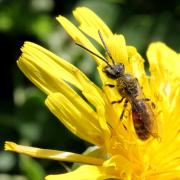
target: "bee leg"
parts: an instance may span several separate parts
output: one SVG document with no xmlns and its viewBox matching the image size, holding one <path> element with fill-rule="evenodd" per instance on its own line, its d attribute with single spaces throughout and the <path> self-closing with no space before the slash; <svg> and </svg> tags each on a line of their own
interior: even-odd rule
<svg viewBox="0 0 180 180">
<path fill-rule="evenodd" d="M 117 85 L 109 84 L 105 84 L 105 86 L 107 86 L 111 88 L 115 87 Z"/>
<path fill-rule="evenodd" d="M 111 125 L 107 122 L 107 125 L 112 129 L 113 129 Z"/>
<path fill-rule="evenodd" d="M 151 102 L 152 108 L 155 109 L 156 107 L 155 103 L 153 102 Z"/>
<path fill-rule="evenodd" d="M 127 128 L 123 123 L 123 127 L 125 128 L 126 131 L 127 129 Z"/>
<path fill-rule="evenodd" d="M 151 101 L 152 108 L 155 109 L 156 106 L 154 102 L 152 102 L 150 98 L 144 98 L 141 100 L 146 101 Z"/>
<path fill-rule="evenodd" d="M 127 106 L 128 100 L 126 99 L 123 106 L 123 110 L 120 117 L 120 119 L 121 121 L 124 115 L 125 110 Z"/>
<path fill-rule="evenodd" d="M 123 96 L 120 100 L 116 101 L 112 101 L 111 104 L 120 103 L 123 101 L 124 97 Z"/>
</svg>

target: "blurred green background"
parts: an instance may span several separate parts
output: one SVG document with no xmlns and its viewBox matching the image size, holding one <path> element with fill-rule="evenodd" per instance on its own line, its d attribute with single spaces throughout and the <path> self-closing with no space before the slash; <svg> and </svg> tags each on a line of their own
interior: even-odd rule
<svg viewBox="0 0 180 180">
<path fill-rule="evenodd" d="M 114 32 L 123 34 L 127 40 L 127 44 L 136 46 L 145 59 L 145 52 L 149 43 L 155 41 L 162 41 L 175 50 L 180 52 L 180 0 L 165 1 L 157 0 L 69 0 L 63 1 L 59 0 L 0 0 L 0 51 L 1 63 L 0 78 L 1 78 L 0 91 L 0 180 L 42 180 L 45 174 L 66 172 L 68 168 L 73 164 L 39 159 L 34 159 L 24 156 L 20 156 L 14 153 L 6 152 L 3 151 L 3 145 L 5 140 L 14 141 L 19 143 L 37 147 L 69 151 L 81 153 L 90 145 L 80 140 L 69 132 L 48 110 L 44 104 L 46 96 L 35 87 L 20 71 L 16 65 L 16 61 L 20 55 L 20 48 L 26 40 L 35 42 L 45 47 L 79 67 L 91 79 L 99 85 L 99 80 L 97 74 L 95 64 L 91 58 L 81 49 L 75 45 L 54 18 L 60 14 L 69 18 L 75 22 L 72 17 L 72 10 L 78 6 L 85 6 L 90 8 L 96 12 L 111 28 Z"/>
</svg>

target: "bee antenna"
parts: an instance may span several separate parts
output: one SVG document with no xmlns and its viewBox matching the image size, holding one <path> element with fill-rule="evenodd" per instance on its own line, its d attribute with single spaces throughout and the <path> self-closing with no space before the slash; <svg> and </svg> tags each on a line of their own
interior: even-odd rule
<svg viewBox="0 0 180 180">
<path fill-rule="evenodd" d="M 105 58 L 103 58 L 97 54 L 86 47 L 81 44 L 80 44 L 76 42 L 74 43 L 79 46 L 92 54 L 99 58 L 103 61 L 110 67 L 112 68 L 112 67 L 109 63 Z"/>
<path fill-rule="evenodd" d="M 109 57 L 112 61 L 113 65 L 115 65 L 115 62 L 106 44 L 104 40 L 101 32 L 100 31 L 99 29 L 98 32 L 98 33 L 103 45 L 104 46 L 107 53 Z"/>
</svg>

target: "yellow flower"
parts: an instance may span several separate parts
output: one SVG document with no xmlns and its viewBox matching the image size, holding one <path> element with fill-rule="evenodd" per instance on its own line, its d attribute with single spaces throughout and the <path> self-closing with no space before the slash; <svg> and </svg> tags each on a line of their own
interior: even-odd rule
<svg viewBox="0 0 180 180">
<path fill-rule="evenodd" d="M 128 180 L 171 180 L 180 179 L 180 118 L 179 114 L 180 100 L 180 83 L 179 66 L 180 55 L 175 52 L 164 44 L 160 42 L 150 44 L 147 52 L 147 56 L 150 66 L 150 76 L 146 75 L 143 64 L 144 60 L 133 46 L 127 46 L 123 35 L 113 34 L 111 31 L 100 18 L 86 7 L 81 7 L 72 12 L 80 24 L 79 29 L 64 17 L 60 16 L 56 18 L 72 38 L 78 43 L 84 46 L 99 56 L 90 53 L 96 61 L 98 70 L 103 84 L 101 89 L 94 84 L 78 69 L 66 61 L 38 45 L 30 42 L 25 42 L 22 51 L 22 55 L 17 63 L 22 72 L 38 87 L 48 95 L 45 103 L 52 113 L 59 118 L 62 123 L 73 133 L 82 139 L 91 143 L 96 146 L 94 153 L 83 155 L 67 152 L 52 150 L 42 149 L 18 145 L 12 142 L 6 142 L 5 149 L 35 157 L 66 161 L 77 162 L 87 164 L 81 166 L 72 172 L 56 175 L 50 175 L 45 178 L 48 180 L 65 180 L 69 179 L 80 180 L 105 179 L 110 178 Z M 121 122 L 120 117 L 123 107 L 123 103 L 110 103 L 120 99 L 120 95 L 116 88 L 110 88 L 104 84 L 115 84 L 117 81 L 110 78 L 102 71 L 107 64 L 100 58 L 107 58 L 112 65 L 111 59 L 102 55 L 87 38 L 84 34 L 86 34 L 92 38 L 105 48 L 98 32 L 100 32 L 106 45 L 116 64 L 122 62 L 125 66 L 125 72 L 138 79 L 145 97 L 150 99 L 155 104 L 154 113 L 153 131 L 158 134 L 158 138 L 153 136 L 153 132 L 148 139 L 144 141 L 139 138 L 135 131 L 132 116 L 131 104 L 129 102 Z M 86 101 L 72 89 L 69 84 L 78 88 L 86 99 Z M 95 156 L 98 151 L 101 155 Z"/>
</svg>

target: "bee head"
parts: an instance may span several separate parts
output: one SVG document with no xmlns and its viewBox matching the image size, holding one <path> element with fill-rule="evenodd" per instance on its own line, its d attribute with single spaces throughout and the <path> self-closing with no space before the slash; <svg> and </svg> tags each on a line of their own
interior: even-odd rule
<svg viewBox="0 0 180 180">
<path fill-rule="evenodd" d="M 124 74 L 125 70 L 124 65 L 121 63 L 117 64 L 116 64 L 112 66 L 108 65 L 103 68 L 103 72 L 105 72 L 105 73 L 108 77 L 112 79 L 116 79 L 120 77 Z"/>
<path fill-rule="evenodd" d="M 112 61 L 112 65 L 109 63 L 107 59 L 103 57 L 92 51 L 83 45 L 78 43 L 79 42 L 74 43 L 77 45 L 89 52 L 103 61 L 107 64 L 103 69 L 103 73 L 104 71 L 105 73 L 108 77 L 112 79 L 116 79 L 120 77 L 124 74 L 125 70 L 125 68 L 123 64 L 121 63 L 116 64 L 106 44 L 104 40 L 100 31 L 98 29 L 98 33 L 102 43 L 103 44 L 106 51 L 107 55 L 111 60 Z"/>
</svg>

